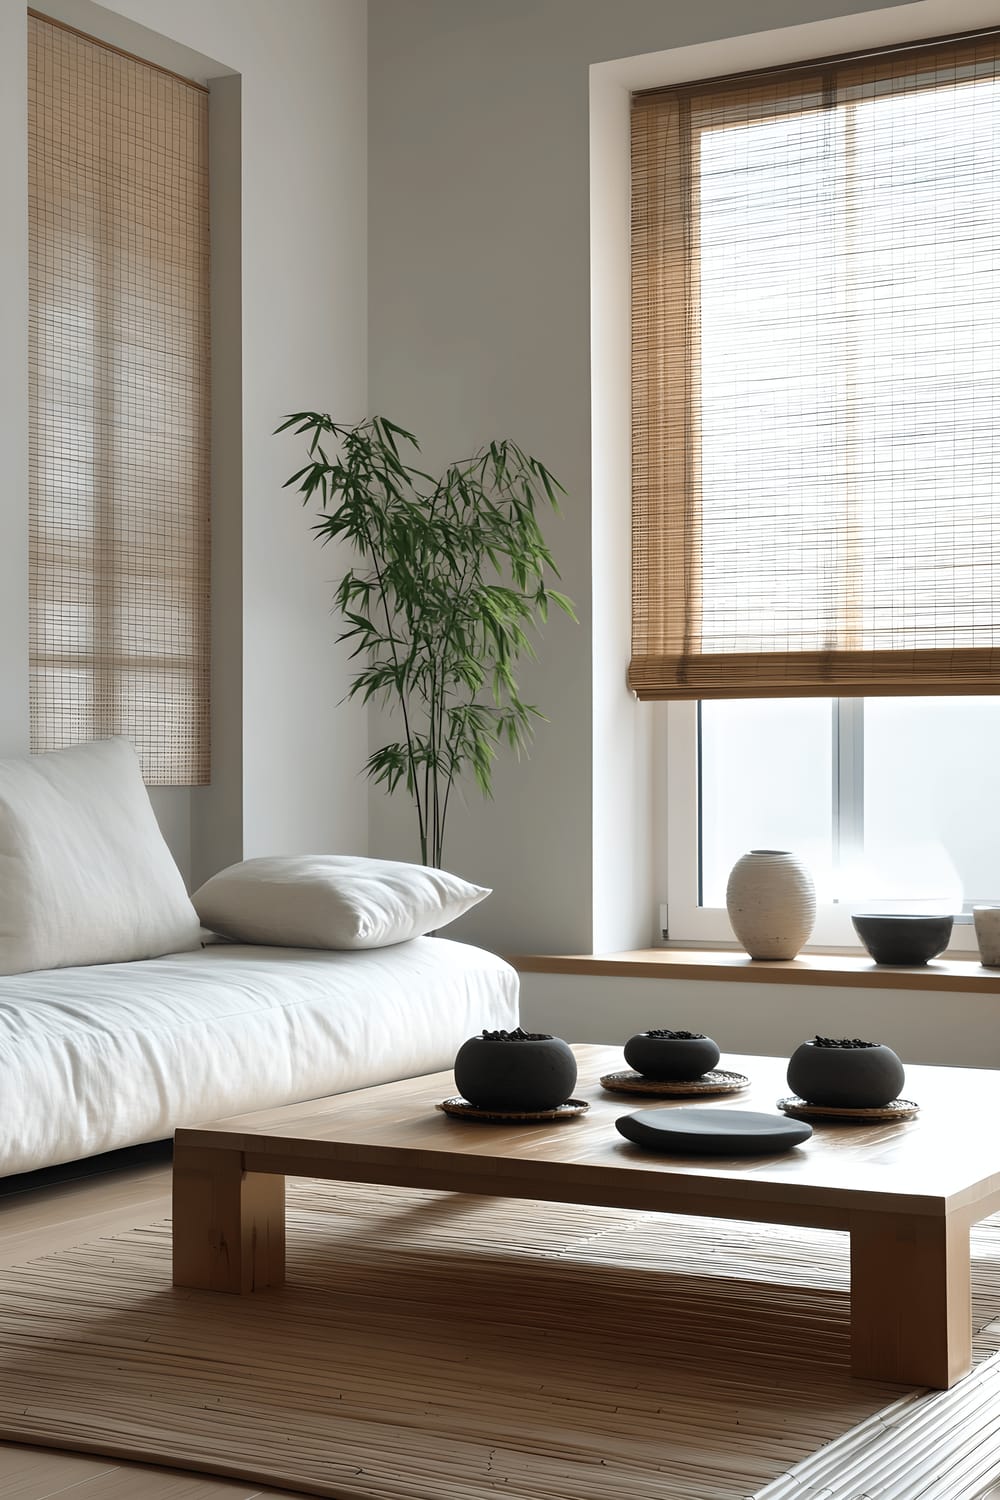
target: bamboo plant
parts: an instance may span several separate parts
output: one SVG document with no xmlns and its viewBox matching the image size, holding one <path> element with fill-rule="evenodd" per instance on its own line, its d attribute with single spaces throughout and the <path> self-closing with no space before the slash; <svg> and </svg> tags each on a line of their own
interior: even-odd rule
<svg viewBox="0 0 1000 1500">
<path fill-rule="evenodd" d="M 550 603 L 575 619 L 571 601 L 546 581 L 558 573 L 536 518 L 543 506 L 556 510 L 562 488 L 543 464 L 509 440 L 491 442 L 469 458 L 451 463 L 437 479 L 415 465 L 420 446 L 414 435 L 381 416 L 347 426 L 315 411 L 289 415 L 276 431 L 292 430 L 308 439 L 308 462 L 285 482 L 320 507 L 312 528 L 322 543 L 341 538 L 352 546 L 360 562 L 346 571 L 336 586 L 335 601 L 345 624 L 338 640 L 353 642 L 351 656 L 358 664 L 347 696 L 396 709 L 403 737 L 372 752 L 365 766 L 368 777 L 391 793 L 403 784 L 415 803 L 422 862 L 440 867 L 452 791 L 468 771 L 486 798 L 492 797 L 493 762 L 501 745 L 520 755 L 529 745 L 540 710 L 522 699 L 514 671 L 519 658 L 535 655 L 529 632 L 547 619 Z"/>
</svg>

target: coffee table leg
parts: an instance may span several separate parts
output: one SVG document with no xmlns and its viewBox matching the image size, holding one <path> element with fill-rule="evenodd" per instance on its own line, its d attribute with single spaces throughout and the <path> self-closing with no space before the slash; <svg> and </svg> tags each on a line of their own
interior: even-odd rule
<svg viewBox="0 0 1000 1500">
<path fill-rule="evenodd" d="M 284 1276 L 284 1176 L 244 1171 L 241 1152 L 189 1146 L 178 1140 L 175 1144 L 173 1172 L 173 1282 L 179 1286 L 243 1294 L 282 1283 Z"/>
<path fill-rule="evenodd" d="M 957 1218 L 858 1212 L 851 1215 L 851 1336 L 852 1372 L 855 1376 L 947 1389 L 968 1372 L 971 1366 L 971 1317 L 969 1224 Z"/>
</svg>

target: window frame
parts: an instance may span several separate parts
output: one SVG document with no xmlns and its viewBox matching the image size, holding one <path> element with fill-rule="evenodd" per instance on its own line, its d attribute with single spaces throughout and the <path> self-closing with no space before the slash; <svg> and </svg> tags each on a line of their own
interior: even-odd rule
<svg viewBox="0 0 1000 1500">
<path fill-rule="evenodd" d="M 665 942 L 669 945 L 738 947 L 725 908 L 700 906 L 700 779 L 699 704 L 694 699 L 666 704 L 666 878 L 667 924 Z M 864 954 L 850 919 L 851 909 L 860 909 L 862 903 L 819 904 L 816 924 L 806 949 L 839 949 Z M 854 825 L 855 837 L 860 829 L 861 806 L 858 791 L 864 768 L 859 754 L 835 756 L 835 775 L 831 794 L 834 800 L 834 839 L 840 836 L 837 806 Z M 968 911 L 957 916 L 952 939 L 943 957 L 956 958 L 979 957 L 974 928 Z M 849 724 L 843 725 L 839 743 L 858 746 L 861 733 L 860 716 L 855 708 L 848 707 Z M 842 704 L 857 705 L 863 700 L 840 700 Z"/>
</svg>

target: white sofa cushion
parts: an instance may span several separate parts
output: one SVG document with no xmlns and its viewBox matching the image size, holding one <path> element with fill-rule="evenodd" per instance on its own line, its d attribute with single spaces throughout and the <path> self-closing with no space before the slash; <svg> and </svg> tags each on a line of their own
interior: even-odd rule
<svg viewBox="0 0 1000 1500">
<path fill-rule="evenodd" d="M 35 756 L 0 760 L 0 974 L 142 959 L 199 947 L 199 923 L 180 874 L 159 829 L 141 774 L 137 756 L 129 741 L 117 737 Z"/>
<path fill-rule="evenodd" d="M 0 1078 L 3 1084 L 3 1128 L 0 1132 L 0 1177 L 169 1136 L 175 1128 L 450 1068 L 460 1043 L 483 1029 L 511 1029 L 518 1024 L 518 975 L 506 963 L 479 948 L 441 938 L 425 938 L 381 951 L 337 953 L 217 944 L 203 950 L 134 963 L 0 978 Z"/>
<path fill-rule="evenodd" d="M 257 857 L 232 866 L 211 877 L 191 898 L 204 925 L 239 942 L 334 950 L 374 949 L 401 943 L 447 925 L 490 893 L 447 872 L 420 865 L 345 855 Z"/>
</svg>

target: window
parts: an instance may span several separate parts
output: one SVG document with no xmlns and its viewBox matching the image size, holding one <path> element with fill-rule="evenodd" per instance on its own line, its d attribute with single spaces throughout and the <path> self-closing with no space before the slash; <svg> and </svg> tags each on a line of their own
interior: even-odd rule
<svg viewBox="0 0 1000 1500">
<path fill-rule="evenodd" d="M 750 846 L 795 848 L 815 872 L 822 907 L 814 941 L 856 943 L 847 913 L 864 905 L 941 908 L 1000 898 L 991 850 L 1000 847 L 1000 480 L 1000 32 L 985 33 L 638 94 L 633 101 L 633 648 L 628 681 L 640 697 L 669 702 L 669 933 L 685 939 L 732 938 L 721 909 L 729 867 Z"/>
<path fill-rule="evenodd" d="M 815 942 L 855 943 L 849 912 L 863 909 L 967 912 L 973 903 L 1000 900 L 1000 772 L 996 770 L 1000 728 L 1000 698 L 887 698 L 860 700 L 731 700 L 672 706 L 669 751 L 671 776 L 669 905 L 671 937 L 710 940 L 732 938 L 724 913 L 726 880 L 733 863 L 751 847 L 781 847 L 797 852 L 814 875 L 821 912 Z M 957 925 L 953 948 L 975 949 L 970 925 Z M 686 821 L 679 813 L 686 801 L 695 815 Z"/>
<path fill-rule="evenodd" d="M 209 778 L 209 568 L 207 95 L 203 89 L 34 15 L 29 20 L 30 350 L 30 599 L 32 749 L 38 751 L 121 733 L 133 740 L 150 784 L 203 784 Z"/>
</svg>

